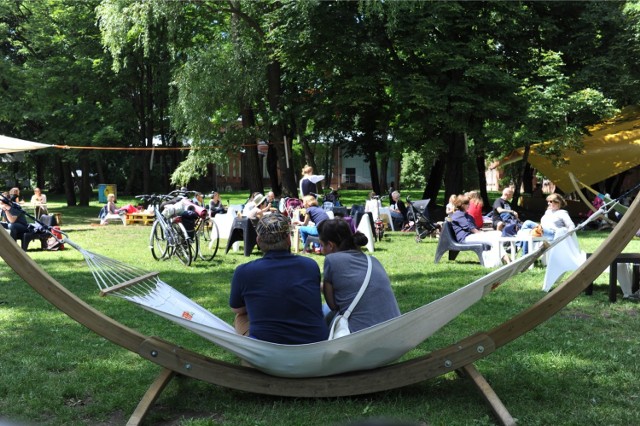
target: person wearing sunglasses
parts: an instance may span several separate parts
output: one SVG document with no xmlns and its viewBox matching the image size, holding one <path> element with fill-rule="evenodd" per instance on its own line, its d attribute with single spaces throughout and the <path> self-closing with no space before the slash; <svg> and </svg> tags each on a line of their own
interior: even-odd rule
<svg viewBox="0 0 640 426">
<path fill-rule="evenodd" d="M 540 225 L 542 228 L 542 235 L 548 239 L 553 240 L 557 235 L 569 232 L 575 228 L 575 224 L 570 217 L 567 211 L 563 209 L 567 204 L 563 197 L 556 193 L 549 195 L 546 199 L 548 207 L 540 221 Z M 518 234 L 525 233 L 529 233 L 539 225 L 531 220 L 526 220 Z M 525 246 L 525 253 L 528 251 Z"/>
</svg>

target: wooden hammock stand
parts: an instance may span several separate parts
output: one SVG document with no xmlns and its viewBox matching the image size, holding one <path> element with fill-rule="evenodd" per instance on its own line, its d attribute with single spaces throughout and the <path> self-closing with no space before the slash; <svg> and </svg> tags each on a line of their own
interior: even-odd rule
<svg viewBox="0 0 640 426">
<path fill-rule="evenodd" d="M 6 232 L 0 232 L 1 256 L 14 271 L 43 297 L 71 318 L 112 342 L 162 367 L 162 371 L 143 397 L 129 420 L 128 425 L 139 425 L 165 387 L 176 374 L 193 378 L 231 389 L 267 395 L 295 397 L 328 397 L 360 395 L 404 387 L 454 371 L 468 377 L 484 398 L 501 424 L 510 425 L 516 423 L 496 394 L 474 366 L 474 362 L 489 355 L 502 346 L 521 336 L 547 320 L 575 298 L 606 269 L 611 262 L 625 247 L 640 227 L 640 197 L 636 197 L 632 206 L 601 247 L 596 250 L 590 258 L 563 283 L 532 306 L 491 330 L 472 335 L 456 343 L 417 358 L 367 371 L 359 371 L 326 377 L 306 378 L 287 378 L 271 376 L 254 369 L 215 360 L 158 338 L 147 336 L 127 327 L 93 308 L 65 288 L 45 272 L 12 241 Z"/>
</svg>

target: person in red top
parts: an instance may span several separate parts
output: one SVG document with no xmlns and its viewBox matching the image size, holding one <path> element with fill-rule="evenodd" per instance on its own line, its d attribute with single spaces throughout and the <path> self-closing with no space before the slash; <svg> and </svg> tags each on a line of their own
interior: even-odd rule
<svg viewBox="0 0 640 426">
<path fill-rule="evenodd" d="M 466 193 L 465 195 L 469 198 L 469 207 L 467 213 L 473 217 L 476 228 L 481 229 L 483 228 L 484 221 L 482 211 L 483 205 L 483 201 L 480 196 L 479 192 L 474 190 Z"/>
</svg>

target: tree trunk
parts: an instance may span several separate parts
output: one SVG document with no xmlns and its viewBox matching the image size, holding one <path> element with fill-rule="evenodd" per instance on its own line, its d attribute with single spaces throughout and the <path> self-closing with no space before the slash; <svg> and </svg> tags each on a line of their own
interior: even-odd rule
<svg viewBox="0 0 640 426">
<path fill-rule="evenodd" d="M 307 139 L 301 136 L 300 140 L 303 150 L 305 161 L 305 165 L 310 165 L 313 169 L 315 174 L 322 174 L 322 170 L 317 164 L 314 153 L 311 148 Z M 318 182 L 317 187 L 318 191 L 322 193 L 323 182 Z"/>
<path fill-rule="evenodd" d="M 54 162 L 54 170 L 55 180 L 53 181 L 54 185 L 51 189 L 52 192 L 62 194 L 60 193 L 65 193 L 65 182 L 64 178 L 65 172 L 63 165 L 62 156 L 56 153 L 54 156 L 55 161 Z"/>
<path fill-rule="evenodd" d="M 264 191 L 264 187 L 260 170 L 260 162 L 255 140 L 251 139 L 253 137 L 249 136 L 243 143 L 247 146 L 245 152 L 246 166 L 243 174 L 250 193 L 258 192 L 263 193 Z M 255 125 L 255 119 L 253 109 L 249 107 L 245 107 L 242 111 L 242 128 L 253 128 Z"/>
<path fill-rule="evenodd" d="M 36 186 L 40 188 L 44 191 L 46 191 L 46 188 L 44 188 L 45 183 L 44 174 L 44 169 L 45 163 L 43 155 L 36 155 L 35 158 L 36 180 Z"/>
<path fill-rule="evenodd" d="M 70 166 L 68 162 L 62 162 L 61 164 L 62 168 L 62 172 L 64 189 L 65 195 L 67 202 L 67 206 L 76 206 L 76 196 L 75 196 L 73 179 Z"/>
<path fill-rule="evenodd" d="M 90 182 L 90 170 L 89 161 L 86 152 L 81 152 L 79 156 L 80 158 L 80 167 L 82 175 L 80 181 L 79 190 L 79 205 L 84 206 L 88 206 L 89 204 L 91 191 Z"/>
<path fill-rule="evenodd" d="M 369 163 L 369 167 L 371 179 L 372 191 L 379 195 L 385 195 L 381 191 L 379 180 L 379 176 L 377 164 L 376 152 L 372 149 L 368 149 L 366 155 L 367 159 Z"/>
<path fill-rule="evenodd" d="M 389 152 L 388 150 L 385 152 L 380 154 L 380 188 L 385 192 L 388 187 L 389 187 L 387 179 L 388 172 L 389 156 Z M 380 195 L 386 195 L 385 193 L 380 193 Z"/>
<path fill-rule="evenodd" d="M 531 194 L 533 193 L 533 174 L 534 170 L 528 162 L 524 163 L 524 167 L 522 183 L 523 191 L 524 193 Z"/>
<path fill-rule="evenodd" d="M 422 199 L 429 199 L 433 201 L 428 204 L 432 207 L 436 205 L 439 192 L 443 179 L 445 168 L 446 163 L 445 161 L 446 157 L 446 153 L 442 152 L 439 157 L 434 163 L 431 169 L 423 195 Z"/>
<path fill-rule="evenodd" d="M 283 123 L 279 122 L 271 125 L 270 132 L 272 138 L 271 142 L 275 145 L 281 175 L 282 191 L 285 196 L 297 196 L 297 187 L 292 159 L 291 140 L 285 141 Z M 279 61 L 274 61 L 267 66 L 268 82 L 268 97 L 270 108 L 273 114 L 279 115 L 281 112 L 280 98 L 281 94 L 281 70 Z"/>
<path fill-rule="evenodd" d="M 460 132 L 457 132 L 446 135 L 446 141 L 448 138 L 448 153 L 446 157 L 446 168 L 444 180 L 445 184 L 445 200 L 447 200 L 451 194 L 459 194 L 463 191 L 464 177 L 464 163 L 466 152 L 466 142 L 464 133 Z"/>
<path fill-rule="evenodd" d="M 393 158 L 395 159 L 391 160 L 393 161 L 394 173 L 394 178 L 393 182 L 396 189 L 400 189 L 401 185 L 401 177 L 400 179 L 401 173 L 401 161 L 398 159 Z"/>
<path fill-rule="evenodd" d="M 268 173 L 270 177 L 271 188 L 274 193 L 276 197 L 280 197 L 282 191 L 279 180 L 278 171 L 278 162 L 277 151 L 270 143 L 267 155 L 267 163 Z"/>
<path fill-rule="evenodd" d="M 135 181 L 139 171 L 138 166 L 139 161 L 141 161 L 141 154 L 136 153 L 134 154 L 138 161 L 133 161 L 129 163 L 129 172 L 125 187 L 121 189 L 121 194 L 131 194 L 132 190 L 133 182 Z"/>
<path fill-rule="evenodd" d="M 525 171 L 525 165 L 528 164 L 528 159 L 530 151 L 530 146 L 528 143 L 525 147 L 519 173 L 517 174 L 514 191 L 513 201 L 512 203 L 516 206 L 518 205 L 518 201 L 520 196 L 520 188 L 521 184 Z"/>
<path fill-rule="evenodd" d="M 483 152 L 476 155 L 476 164 L 478 175 L 479 188 L 481 197 L 485 206 L 490 206 L 490 201 L 488 197 L 486 177 L 486 159 Z M 487 208 L 485 207 L 485 212 Z"/>
</svg>

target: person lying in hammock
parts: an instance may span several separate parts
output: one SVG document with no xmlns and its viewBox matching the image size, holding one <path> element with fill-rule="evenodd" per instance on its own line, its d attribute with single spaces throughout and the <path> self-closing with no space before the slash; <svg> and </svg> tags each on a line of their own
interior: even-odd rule
<svg viewBox="0 0 640 426">
<path fill-rule="evenodd" d="M 265 255 L 261 258 L 236 267 L 232 280 L 229 305 L 236 314 L 234 326 L 237 333 L 257 339 L 282 344 L 303 344 L 326 340 L 328 336 L 328 328 L 323 318 L 320 282 L 320 273 L 318 265 L 313 259 L 290 254 L 290 223 L 288 218 L 278 213 L 273 213 L 260 219 L 256 227 L 258 245 Z"/>
<path fill-rule="evenodd" d="M 367 271 L 367 258 L 360 248 L 368 243 L 368 238 L 360 232 L 353 234 L 349 224 L 342 219 L 330 219 L 324 221 L 318 226 L 319 236 L 325 256 L 323 279 L 323 291 L 327 304 L 333 312 L 342 314 L 348 309 L 363 283 L 363 279 Z M 400 316 L 400 311 L 391 287 L 390 281 L 384 268 L 377 259 L 372 258 L 372 269 L 370 281 L 360 300 L 349 318 L 349 328 L 352 333 L 396 317 Z"/>
</svg>

